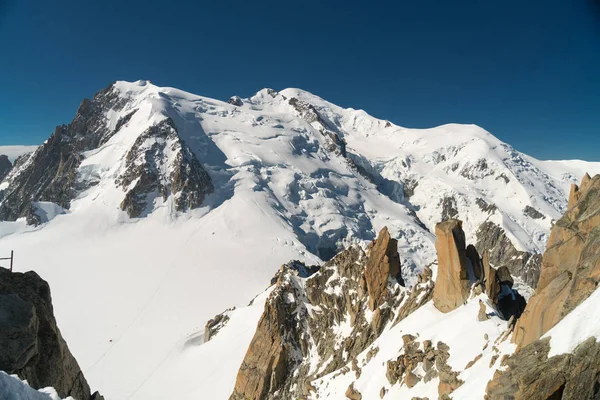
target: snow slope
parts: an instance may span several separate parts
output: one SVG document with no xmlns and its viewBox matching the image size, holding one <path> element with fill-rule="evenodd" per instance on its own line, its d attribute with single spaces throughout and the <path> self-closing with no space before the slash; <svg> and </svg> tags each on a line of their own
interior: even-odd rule
<svg viewBox="0 0 600 400">
<path fill-rule="evenodd" d="M 441 219 L 440 204 L 445 197 L 454 196 L 459 217 L 464 220 L 469 243 L 478 225 L 490 217 L 505 227 L 518 247 L 534 251 L 542 250 L 553 218 L 565 207 L 568 187 L 583 171 L 600 172 L 600 163 L 541 162 L 523 155 L 476 126 L 448 125 L 428 130 L 405 129 L 367 115 L 364 111 L 341 108 L 299 89 L 287 89 L 279 93 L 264 89 L 238 106 L 169 88 L 158 87 L 147 81 L 117 82 L 113 87 L 126 105 L 120 111 L 106 110 L 106 126 L 118 132 L 98 148 L 86 152 L 78 171 L 79 181 L 95 183 L 77 197 L 66 212 L 42 201 L 36 206 L 45 212 L 47 223 L 37 227 L 26 226 L 23 220 L 0 223 L 0 255 L 14 248 L 16 271 L 36 270 L 51 285 L 57 322 L 92 387 L 111 399 L 188 398 L 226 398 L 255 326 L 249 327 L 262 313 L 261 304 L 234 312 L 247 316 L 246 327 L 198 347 L 198 337 L 208 319 L 233 305 L 242 306 L 264 289 L 279 266 L 293 258 L 316 264 L 350 243 L 366 244 L 385 225 L 398 240 L 404 275 L 411 285 L 418 271 L 435 259 L 431 229 Z M 201 208 L 185 213 L 175 211 L 174 198 L 155 198 L 145 218 L 131 219 L 118 207 L 125 194 L 115 181 L 125 171 L 127 154 L 143 131 L 169 117 L 175 122 L 179 135 L 210 174 L 215 190 Z M 319 115 L 318 119 L 290 103 L 292 97 L 312 105 Z M 523 206 L 532 205 L 548 218 L 536 221 L 523 215 Z M 474 205 L 479 197 L 498 208 L 491 216 Z M 346 141 L 347 159 L 332 143 L 330 132 Z M 404 197 L 404 183 L 412 179 L 419 182 L 410 198 Z M 132 114 L 122 127 L 119 123 Z"/>
<path fill-rule="evenodd" d="M 9 375 L 2 371 L 0 371 L 0 398 L 4 400 L 61 400 L 54 389 L 50 387 L 38 390 L 31 388 L 27 383 L 27 381 L 22 381 L 15 375 Z M 73 400 L 72 396 L 64 399 L 65 400 Z"/>
</svg>

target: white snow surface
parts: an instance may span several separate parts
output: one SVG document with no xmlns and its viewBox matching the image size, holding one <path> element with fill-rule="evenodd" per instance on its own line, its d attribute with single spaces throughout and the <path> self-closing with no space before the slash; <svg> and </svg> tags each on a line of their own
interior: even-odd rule
<svg viewBox="0 0 600 400">
<path fill-rule="evenodd" d="M 27 382 L 19 379 L 17 375 L 9 375 L 3 371 L 0 371 L 0 399 L 5 400 L 61 400 L 54 388 L 50 387 L 37 390 L 30 387 Z M 75 400 L 71 397 L 68 397 L 62 400 Z"/>
<path fill-rule="evenodd" d="M 550 337 L 550 348 L 548 358 L 565 353 L 571 353 L 580 344 L 589 338 L 594 337 L 596 341 L 600 341 L 600 325 L 598 322 L 600 319 L 600 309 L 598 306 L 600 303 L 600 290 L 596 289 L 589 297 L 568 314 L 556 325 L 542 336 L 542 338 Z"/>
<path fill-rule="evenodd" d="M 488 218 L 502 225 L 518 248 L 542 252 L 552 223 L 565 208 L 569 185 L 586 172 L 600 173 L 600 163 L 539 161 L 516 151 L 479 127 L 452 124 L 426 130 L 406 129 L 372 117 L 361 110 L 343 109 L 300 89 L 287 89 L 278 93 L 264 89 L 238 106 L 143 81 L 115 83 L 115 88 L 128 103 L 123 111 L 108 111 L 105 122 L 112 130 L 122 116 L 138 111 L 103 147 L 87 152 L 79 170 L 79 179 L 99 182 L 73 201 L 68 212 L 41 201 L 37 206 L 47 217 L 43 226 L 27 227 L 23 221 L 0 222 L 0 255 L 15 249 L 15 271 L 34 270 L 50 283 L 57 323 L 92 387 L 110 399 L 226 399 L 263 307 L 256 300 L 254 306 L 233 311 L 246 321 L 228 337 L 227 330 L 203 346 L 189 345 L 189 339 L 198 336 L 207 320 L 231 306 L 243 306 L 265 288 L 280 265 L 292 259 L 320 264 L 319 254 L 331 253 L 331 247 L 371 241 L 385 225 L 398 240 L 404 276 L 409 284 L 414 284 L 416 273 L 435 260 L 433 228 L 441 217 L 441 200 L 453 195 L 470 244 L 474 241 L 476 227 Z M 173 118 L 181 137 L 209 172 L 215 188 L 202 208 L 185 213 L 174 212 L 173 198 L 156 198 L 147 217 L 132 220 L 118 207 L 125 194 L 114 182 L 124 169 L 126 156 L 141 132 L 167 117 Z M 305 120 L 288 101 L 292 96 L 313 105 L 329 126 L 345 140 L 352 159 L 373 175 L 385 179 L 377 186 L 353 169 L 344 157 L 326 150 L 327 142 L 316 123 Z M 402 197 L 402 183 L 410 178 L 418 182 L 411 198 Z M 531 219 L 522 213 L 527 204 L 544 214 L 546 219 Z M 479 197 L 498 208 L 491 214 L 484 212 L 474 203 Z M 470 325 L 455 324 L 451 336 L 470 329 Z M 497 329 L 494 320 L 472 334 Z M 414 217 L 412 209 L 428 229 L 423 228 Z M 461 171 L 470 171 L 471 179 L 461 175 Z M 398 324 L 399 330 L 410 325 Z"/>
<path fill-rule="evenodd" d="M 24 154 L 30 153 L 36 150 L 38 146 L 33 145 L 26 146 L 28 145 L 3 145 L 5 146 L 0 145 L 0 155 L 7 155 L 9 160 L 13 163 L 15 159 Z"/>
</svg>

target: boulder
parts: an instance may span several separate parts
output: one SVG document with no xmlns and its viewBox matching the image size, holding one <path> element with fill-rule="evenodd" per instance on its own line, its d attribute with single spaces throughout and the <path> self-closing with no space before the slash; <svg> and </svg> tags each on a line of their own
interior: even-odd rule
<svg viewBox="0 0 600 400">
<path fill-rule="evenodd" d="M 92 398 L 89 387 L 77 362 L 69 350 L 56 323 L 53 311 L 50 289 L 47 283 L 34 272 L 14 273 L 0 267 L 0 369 L 10 374 L 17 374 L 21 380 L 27 380 L 31 387 L 38 389 L 50 386 L 55 388 L 60 398 L 71 396 L 78 400 L 87 400 Z M 96 400 L 101 398 L 98 394 L 94 394 Z"/>
<path fill-rule="evenodd" d="M 384 227 L 379 233 L 377 238 L 370 246 L 369 256 L 364 274 L 369 296 L 369 306 L 372 311 L 382 304 L 384 296 L 387 290 L 387 284 L 390 277 L 397 279 L 400 284 L 404 286 L 400 271 L 400 259 L 397 248 L 398 247 L 397 240 L 390 237 L 387 227 Z"/>
<path fill-rule="evenodd" d="M 436 225 L 436 247 L 438 258 L 438 271 L 433 294 L 433 299 L 435 307 L 439 310 L 446 313 L 455 309 L 463 304 L 468 298 L 470 290 L 470 283 L 467 271 L 467 260 L 465 246 L 465 235 L 462 229 L 462 222 L 455 219 L 451 219 Z"/>
<path fill-rule="evenodd" d="M 596 289 L 600 279 L 600 208 L 600 174 L 591 179 L 584 178 L 581 186 L 584 190 L 579 189 L 579 198 L 553 226 L 543 258 L 541 274 L 536 292 L 527 305 L 523 314 L 516 324 L 513 340 L 521 348 L 538 339 L 591 294 Z"/>
</svg>

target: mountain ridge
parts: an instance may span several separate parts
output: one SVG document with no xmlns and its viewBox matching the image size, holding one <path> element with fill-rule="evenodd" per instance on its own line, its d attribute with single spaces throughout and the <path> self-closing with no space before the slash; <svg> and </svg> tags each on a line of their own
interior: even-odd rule
<svg viewBox="0 0 600 400">
<path fill-rule="evenodd" d="M 321 264 L 349 245 L 365 247 L 385 225 L 397 243 L 403 277 L 409 287 L 417 284 L 419 272 L 435 261 L 434 226 L 442 219 L 461 217 L 468 244 L 506 238 L 490 262 L 498 267 L 517 251 L 529 254 L 542 252 L 552 224 L 566 207 L 569 186 L 587 171 L 600 173 L 600 163 L 543 162 L 522 154 L 479 127 L 452 124 L 426 130 L 406 129 L 370 116 L 361 110 L 343 109 L 301 90 L 287 89 L 277 92 L 265 89 L 246 99 L 231 99 L 232 104 L 199 96 L 173 88 L 160 88 L 145 81 L 117 82 L 106 89 L 118 91 L 113 104 L 90 119 L 76 122 L 71 132 L 75 138 L 99 131 L 98 144 L 71 151 L 70 184 L 60 188 L 73 191 L 68 206 L 55 208 L 51 197 L 37 196 L 43 183 L 26 172 L 48 142 L 8 175 L 0 187 L 7 194 L 20 190 L 29 214 L 39 217 L 30 226 L 20 214 L 0 223 L 0 246 L 17 250 L 19 270 L 35 269 L 55 287 L 56 311 L 64 334 L 91 384 L 110 398 L 145 398 L 187 375 L 182 369 L 199 368 L 207 375 L 199 379 L 206 388 L 228 384 L 226 376 L 210 382 L 210 365 L 199 367 L 196 355 L 210 350 L 185 344 L 202 333 L 204 322 L 231 305 L 243 305 L 263 289 L 277 267 L 295 258 L 310 265 Z M 116 182 L 120 176 L 135 169 L 127 166 L 127 156 L 143 133 L 171 118 L 180 141 L 188 147 L 209 177 L 214 190 L 192 209 L 177 210 L 175 192 L 153 187 L 140 193 L 147 206 L 137 219 L 120 206 L 128 193 Z M 148 158 L 142 163 L 170 183 L 170 171 L 154 167 L 163 156 Z M 535 286 L 535 275 L 525 268 L 516 275 L 516 285 Z M 502 229 L 478 238 L 478 229 L 487 221 Z M 60 150 L 49 165 L 38 165 L 39 170 L 60 169 Z M 87 326 L 81 326 L 78 316 L 85 312 L 93 318 Z M 175 158 L 168 145 L 163 153 L 168 166 Z M 134 372 L 126 360 L 145 360 Z M 178 357 L 190 355 L 190 365 Z"/>
</svg>

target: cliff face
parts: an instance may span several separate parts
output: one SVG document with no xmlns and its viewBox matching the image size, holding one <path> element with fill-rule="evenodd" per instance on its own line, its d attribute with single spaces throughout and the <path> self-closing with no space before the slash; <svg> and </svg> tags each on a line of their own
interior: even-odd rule
<svg viewBox="0 0 600 400">
<path fill-rule="evenodd" d="M 441 223 L 436 226 L 436 248 L 438 256 L 438 274 L 433 295 L 433 300 L 436 308 L 443 312 L 448 312 L 453 310 L 462 305 L 468 299 L 470 288 L 470 282 L 467 269 L 467 260 L 465 240 L 465 235 L 462 229 L 462 222 L 456 219 L 452 219 Z"/>
<path fill-rule="evenodd" d="M 0 267 L 0 369 L 10 374 L 15 374 L 35 388 L 54 387 L 61 397 L 72 396 L 76 400 L 100 399 L 100 394 L 91 395 L 89 386 L 77 362 L 69 350 L 59 330 L 54 316 L 49 285 L 34 272 L 14 273 Z"/>
<path fill-rule="evenodd" d="M 265 308 L 238 373 L 234 390 L 230 400 L 303 398 L 313 391 L 310 382 L 342 368 L 351 362 L 377 338 L 388 324 L 400 321 L 430 299 L 433 285 L 429 268 L 421 277 L 419 283 L 409 290 L 400 285 L 401 280 L 397 244 L 384 228 L 365 253 L 360 247 L 351 247 L 337 255 L 319 269 L 306 267 L 298 262 L 287 263 L 277 275 L 275 286 L 265 304 Z"/>
<path fill-rule="evenodd" d="M 575 199 L 563 217 L 557 221 L 552 230 L 546 251 L 543 256 L 542 269 L 536 293 L 531 299 L 516 327 L 514 340 L 521 348 L 538 339 L 591 294 L 597 287 L 600 277 L 600 174 L 591 179 L 584 178 Z"/>
</svg>

